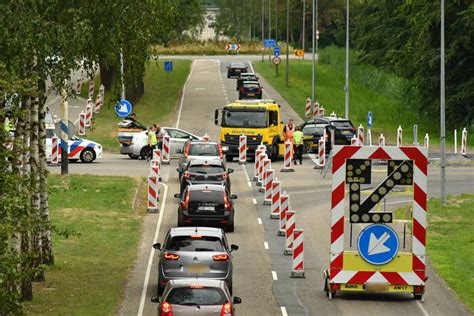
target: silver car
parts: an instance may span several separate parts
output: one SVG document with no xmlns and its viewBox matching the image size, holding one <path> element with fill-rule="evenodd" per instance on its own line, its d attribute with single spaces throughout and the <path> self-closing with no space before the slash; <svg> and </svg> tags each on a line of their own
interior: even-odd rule
<svg viewBox="0 0 474 316">
<path fill-rule="evenodd" d="M 177 316 L 182 315 L 209 315 L 207 316 L 235 315 L 235 305 L 242 303 L 241 297 L 236 297 L 232 298 L 225 282 L 219 280 L 197 279 L 182 279 L 180 280 L 173 280 L 168 283 L 164 291 L 161 302 L 157 296 L 152 298 L 153 302 L 159 303 L 158 310 L 158 315 L 162 316 L 169 315 Z"/>
<path fill-rule="evenodd" d="M 196 159 L 207 160 L 223 160 L 224 154 L 221 145 L 218 143 L 205 140 L 188 140 L 184 145 L 182 149 L 177 149 L 175 153 L 182 154 L 179 159 L 177 172 L 178 170 L 179 178 L 181 179 L 182 174 L 189 161 Z"/>
<path fill-rule="evenodd" d="M 165 238 L 163 248 L 159 242 L 153 245 L 154 249 L 159 250 L 160 254 L 158 269 L 158 297 L 162 294 L 165 286 L 170 280 L 195 277 L 223 280 L 227 283 L 230 292 L 232 293 L 232 256 L 231 252 L 238 249 L 238 245 L 229 245 L 223 230 L 219 228 L 199 227 L 181 227 L 170 229 Z"/>
</svg>

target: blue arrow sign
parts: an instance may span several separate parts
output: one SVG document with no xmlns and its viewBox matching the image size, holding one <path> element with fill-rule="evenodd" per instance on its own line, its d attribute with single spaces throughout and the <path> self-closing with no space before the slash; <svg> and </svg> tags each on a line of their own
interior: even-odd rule
<svg viewBox="0 0 474 316">
<path fill-rule="evenodd" d="M 165 72 L 172 72 L 173 68 L 173 62 L 171 61 L 165 61 L 164 64 L 164 68 Z"/>
<path fill-rule="evenodd" d="M 369 129 L 372 128 L 373 115 L 371 111 L 368 111 L 367 120 L 367 125 Z"/>
<path fill-rule="evenodd" d="M 363 229 L 359 235 L 357 243 L 358 252 L 364 260 L 371 264 L 378 265 L 382 265 L 391 261 L 397 255 L 399 248 L 399 241 L 396 233 L 390 226 L 379 224 L 373 224 Z"/>
<path fill-rule="evenodd" d="M 274 49 L 274 56 L 276 57 L 280 56 L 280 48 L 279 46 L 275 46 Z"/>
<path fill-rule="evenodd" d="M 274 47 L 276 46 L 276 42 L 275 39 L 264 39 L 263 43 L 264 47 Z"/>
<path fill-rule="evenodd" d="M 132 105 L 129 101 L 125 100 L 120 100 L 122 101 L 117 102 L 115 107 L 115 111 L 118 116 L 122 117 L 126 117 L 130 115 L 132 111 Z"/>
</svg>

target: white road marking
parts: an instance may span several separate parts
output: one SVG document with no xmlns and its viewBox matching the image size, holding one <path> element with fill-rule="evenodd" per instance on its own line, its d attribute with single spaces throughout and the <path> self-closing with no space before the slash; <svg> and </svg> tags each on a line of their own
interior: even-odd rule
<svg viewBox="0 0 474 316">
<path fill-rule="evenodd" d="M 283 316 L 288 316 L 288 314 L 286 308 L 283 306 L 280 307 L 282 315 Z"/>
<path fill-rule="evenodd" d="M 312 163 L 318 164 L 318 159 L 315 154 L 311 153 L 307 154 L 307 156 L 314 162 Z"/>
<path fill-rule="evenodd" d="M 252 185 L 250 181 L 246 182 L 248 183 L 248 187 L 251 187 Z"/>
<path fill-rule="evenodd" d="M 262 225 L 262 221 L 261 218 L 257 218 L 257 220 L 258 224 Z"/>
<path fill-rule="evenodd" d="M 412 200 L 404 200 L 400 201 L 396 201 L 390 202 L 386 202 L 385 205 L 398 204 L 408 203 L 412 203 L 414 201 Z"/>
<path fill-rule="evenodd" d="M 249 62 L 249 65 L 251 69 L 252 74 L 253 73 L 255 73 L 251 62 Z"/>
<path fill-rule="evenodd" d="M 264 242 L 264 249 L 268 250 L 269 249 L 269 245 L 268 242 Z"/>
<path fill-rule="evenodd" d="M 197 91 L 204 90 L 205 90 L 205 88 L 199 87 L 194 89 Z"/>
<path fill-rule="evenodd" d="M 274 281 L 277 281 L 278 279 L 276 271 L 272 271 L 272 277 Z"/>
<path fill-rule="evenodd" d="M 257 205 L 257 201 L 254 197 L 253 200 L 252 200 L 254 205 Z"/>
<path fill-rule="evenodd" d="M 138 312 L 137 316 L 142 316 L 148 287 L 149 280 L 153 259 L 155 253 L 155 249 L 151 248 L 147 266 L 146 273 L 143 285 L 141 298 Z M 164 189 L 164 193 L 162 198 L 162 202 L 154 237 L 153 244 L 157 242 L 162 221 L 165 210 L 168 187 L 165 183 L 160 183 L 158 184 L 163 185 Z"/>
<path fill-rule="evenodd" d="M 192 64 L 191 70 L 183 86 L 182 96 L 181 97 L 179 110 L 177 119 L 176 126 L 174 127 L 178 128 L 179 126 L 181 116 L 183 105 L 186 88 L 188 82 L 193 72 L 195 64 L 196 64 L 195 59 Z"/>
<path fill-rule="evenodd" d="M 426 310 L 421 302 L 417 300 L 416 302 L 417 304 L 420 308 L 423 314 L 423 315 L 428 316 L 429 316 L 429 314 L 427 310 Z"/>
</svg>

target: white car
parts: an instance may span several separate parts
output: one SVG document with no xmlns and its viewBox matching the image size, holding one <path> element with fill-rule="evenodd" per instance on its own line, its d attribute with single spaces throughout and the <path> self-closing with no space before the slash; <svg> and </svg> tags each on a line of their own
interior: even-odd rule
<svg viewBox="0 0 474 316">
<path fill-rule="evenodd" d="M 90 163 L 97 159 L 102 159 L 102 146 L 95 142 L 85 139 L 80 138 L 73 135 L 71 139 L 67 140 L 68 144 L 68 155 L 69 161 L 73 161 L 72 162 L 80 160 L 85 163 Z M 51 161 L 52 145 L 52 137 L 56 135 L 54 129 L 46 129 L 46 156 L 48 161 Z M 61 141 L 59 140 L 58 160 L 61 160 Z"/>
<path fill-rule="evenodd" d="M 120 144 L 120 150 L 121 154 L 128 155 L 131 159 L 136 159 L 140 157 L 144 160 L 149 154 L 148 139 L 147 135 L 148 131 L 143 131 L 134 134 L 130 145 L 124 144 Z M 190 139 L 195 140 L 199 140 L 203 138 L 188 132 L 177 128 L 167 127 L 162 127 L 167 133 L 170 137 L 170 151 L 171 157 L 176 157 L 176 149 L 182 149 L 185 142 Z"/>
</svg>

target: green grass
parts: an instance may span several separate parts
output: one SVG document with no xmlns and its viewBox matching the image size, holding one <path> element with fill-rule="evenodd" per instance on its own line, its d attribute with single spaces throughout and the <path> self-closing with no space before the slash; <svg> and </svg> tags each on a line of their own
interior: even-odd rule
<svg viewBox="0 0 474 316">
<path fill-rule="evenodd" d="M 133 105 L 133 110 L 137 115 L 137 120 L 144 125 L 148 126 L 154 123 L 158 123 L 162 125 L 162 121 L 166 119 L 174 110 L 181 96 L 182 89 L 190 70 L 191 61 L 187 60 L 173 60 L 173 70 L 169 75 L 168 80 L 163 68 L 163 61 L 158 62 L 154 61 L 148 63 L 144 80 L 145 84 L 145 93 L 138 103 Z M 87 131 L 87 138 L 96 141 L 102 145 L 106 151 L 119 151 L 119 144 L 117 138 L 117 125 L 120 121 L 114 110 L 115 102 L 110 93 L 106 93 L 106 99 L 99 115 L 95 116 L 94 132 Z M 81 95 L 87 98 L 88 84 L 86 81 L 83 85 Z M 97 94 L 100 84 L 100 78 L 97 77 L 95 87 Z"/>
<path fill-rule="evenodd" d="M 403 134 L 404 144 L 411 144 L 413 140 L 413 124 L 418 124 L 418 142 L 422 144 L 425 133 L 430 134 L 430 144 L 439 144 L 438 122 L 420 119 L 413 109 L 417 107 L 417 97 L 409 82 L 393 75 L 385 73 L 371 66 L 358 63 L 356 58 L 351 58 L 350 103 L 350 118 L 355 126 L 362 124 L 367 128 L 367 111 L 373 111 L 372 143 L 376 143 L 381 132 L 386 136 L 386 143 L 396 144 L 396 130 L 400 124 L 404 130 Z M 320 51 L 320 59 L 316 66 L 316 98 L 325 109 L 327 116 L 334 110 L 338 116 L 344 116 L 345 93 L 343 89 L 345 83 L 344 62 L 344 49 L 329 47 Z M 256 71 L 262 74 L 270 83 L 285 98 L 301 117 L 304 117 L 304 108 L 306 98 L 311 96 L 311 83 L 312 71 L 310 60 L 290 60 L 289 79 L 289 88 L 285 84 L 285 60 L 279 65 L 279 77 L 275 76 L 275 67 L 269 65 L 268 61 L 254 63 Z M 447 143 L 453 143 L 453 131 L 447 131 Z M 468 137 L 469 144 L 474 146 L 474 137 Z M 460 146 L 460 130 L 458 130 L 458 146 Z"/>
<path fill-rule="evenodd" d="M 138 182 L 128 177 L 71 176 L 66 177 L 50 176 L 49 183 L 51 219 L 54 226 L 53 241 L 55 264 L 46 268 L 46 282 L 34 284 L 34 300 L 24 304 L 25 314 L 44 315 L 113 315 L 117 313 L 120 303 L 127 274 L 135 259 L 141 232 L 141 217 L 131 208 Z M 65 234 L 69 235 L 66 239 Z"/>
</svg>

